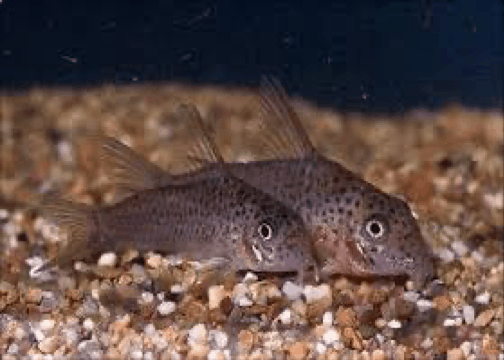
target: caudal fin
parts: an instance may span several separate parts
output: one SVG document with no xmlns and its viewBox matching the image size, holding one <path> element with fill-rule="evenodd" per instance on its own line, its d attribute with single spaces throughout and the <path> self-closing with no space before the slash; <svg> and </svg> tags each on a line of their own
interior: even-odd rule
<svg viewBox="0 0 504 360">
<path fill-rule="evenodd" d="M 93 215 L 93 208 L 90 206 L 74 203 L 54 194 L 44 196 L 39 207 L 42 217 L 58 226 L 58 228 L 66 233 L 67 237 L 66 245 L 60 244 L 57 262 L 63 267 L 70 265 L 74 261 L 86 258 L 98 249 L 92 245 L 97 243 L 91 239 L 97 239 L 98 230 Z"/>
</svg>

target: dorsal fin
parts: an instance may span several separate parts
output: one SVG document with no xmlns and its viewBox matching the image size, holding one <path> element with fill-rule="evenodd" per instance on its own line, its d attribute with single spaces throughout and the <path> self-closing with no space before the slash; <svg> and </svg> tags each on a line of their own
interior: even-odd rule
<svg viewBox="0 0 504 360">
<path fill-rule="evenodd" d="M 263 76 L 261 79 L 260 94 L 260 106 L 261 126 L 264 137 L 262 143 L 272 156 L 277 159 L 302 159 L 318 154 L 303 126 L 299 117 L 289 102 L 288 95 L 280 84 L 275 78 Z"/>
<path fill-rule="evenodd" d="M 224 164 L 224 159 L 217 146 L 212 135 L 213 131 L 207 127 L 195 105 L 186 103 L 179 105 L 174 115 L 181 120 L 193 125 L 193 128 L 200 133 L 196 137 L 196 142 L 193 148 L 189 152 L 188 157 L 191 161 L 200 164 L 198 165 L 211 163 L 218 164 Z"/>
<path fill-rule="evenodd" d="M 97 142 L 100 150 L 100 160 L 106 171 L 111 178 L 116 188 L 116 195 L 122 197 L 137 191 L 158 187 L 162 180 L 169 175 L 157 166 L 149 161 L 126 145 L 115 139 L 101 134 L 93 134 L 86 136 L 86 138 Z"/>
</svg>

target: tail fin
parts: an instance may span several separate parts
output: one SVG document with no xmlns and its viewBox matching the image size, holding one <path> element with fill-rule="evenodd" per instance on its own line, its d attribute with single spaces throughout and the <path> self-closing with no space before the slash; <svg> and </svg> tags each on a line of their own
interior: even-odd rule
<svg viewBox="0 0 504 360">
<path fill-rule="evenodd" d="M 93 243 L 96 245 L 96 241 L 98 233 L 98 227 L 95 219 L 93 207 L 86 205 L 74 203 L 64 199 L 55 193 L 50 195 L 45 195 L 39 207 L 44 218 L 56 224 L 60 229 L 65 231 L 67 235 L 67 245 L 60 245 L 60 249 L 58 255 L 58 261 L 59 265 L 64 267 L 69 265 L 76 260 L 81 260 L 87 257 L 97 250 Z"/>
</svg>

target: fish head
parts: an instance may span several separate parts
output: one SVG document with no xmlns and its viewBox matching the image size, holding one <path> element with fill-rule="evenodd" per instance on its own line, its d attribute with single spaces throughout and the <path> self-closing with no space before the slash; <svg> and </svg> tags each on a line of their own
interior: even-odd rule
<svg viewBox="0 0 504 360">
<path fill-rule="evenodd" d="M 262 203 L 256 210 L 253 222 L 244 225 L 245 231 L 243 244 L 247 247 L 247 253 L 250 259 L 249 264 L 251 264 L 250 269 L 255 271 L 276 272 L 296 272 L 308 266 L 313 265 L 312 261 L 311 244 L 310 236 L 301 217 L 293 211 L 279 203 L 269 204 Z"/>
<path fill-rule="evenodd" d="M 361 205 L 357 212 L 357 216 L 353 226 L 353 239 L 363 262 L 367 263 L 368 268 L 376 275 L 387 276 L 395 276 L 406 275 L 417 283 L 423 283 L 434 276 L 434 258 L 430 249 L 424 240 L 418 225 L 408 205 L 400 199 L 381 192 L 363 193 Z"/>
<path fill-rule="evenodd" d="M 345 190 L 332 199 L 326 195 L 324 199 L 329 199 L 327 208 L 323 213 L 331 214 L 330 220 L 324 221 L 318 221 L 318 225 L 315 230 L 315 241 L 314 246 L 317 259 L 321 264 L 321 275 L 341 274 L 362 277 L 385 276 L 407 276 L 418 283 L 423 283 L 434 276 L 434 262 L 432 253 L 423 238 L 417 223 L 409 207 L 404 201 L 381 192 L 372 187 L 353 186 L 355 191 Z"/>
</svg>

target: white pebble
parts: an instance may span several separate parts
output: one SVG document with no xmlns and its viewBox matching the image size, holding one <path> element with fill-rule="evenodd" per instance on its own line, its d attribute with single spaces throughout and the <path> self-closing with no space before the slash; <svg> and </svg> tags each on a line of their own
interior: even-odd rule
<svg viewBox="0 0 504 360">
<path fill-rule="evenodd" d="M 300 286 L 292 282 L 288 281 L 286 282 L 285 282 L 282 288 L 282 292 L 287 296 L 289 300 L 293 301 L 299 299 L 301 296 L 303 292 L 303 288 Z"/>
<path fill-rule="evenodd" d="M 224 358 L 226 359 L 230 358 L 226 355 L 226 353 L 220 350 L 213 349 L 212 351 L 211 349 L 207 356 L 207 360 L 219 360 Z"/>
<path fill-rule="evenodd" d="M 155 336 L 156 332 L 156 330 L 153 324 L 151 323 L 149 324 L 147 324 L 144 328 L 144 332 L 147 336 L 151 337 Z"/>
<path fill-rule="evenodd" d="M 446 248 L 442 248 L 439 252 L 438 255 L 443 261 L 448 262 L 452 261 L 455 257 L 453 253 L 453 252 Z"/>
<path fill-rule="evenodd" d="M 258 279 L 257 275 L 251 272 L 247 272 L 243 280 L 244 283 L 248 283 L 257 282 L 258 280 Z"/>
<path fill-rule="evenodd" d="M 433 301 L 425 299 L 421 299 L 416 302 L 418 308 L 420 312 L 424 312 L 428 310 L 433 308 Z"/>
<path fill-rule="evenodd" d="M 417 302 L 418 298 L 419 300 L 420 295 L 418 292 L 412 291 L 407 291 L 403 293 L 403 296 L 404 300 L 412 302 Z"/>
<path fill-rule="evenodd" d="M 198 344 L 203 344 L 206 342 L 207 332 L 206 328 L 204 324 L 201 323 L 194 326 L 189 330 L 188 335 L 188 344 L 191 346 Z"/>
<path fill-rule="evenodd" d="M 210 336 L 213 340 L 218 348 L 222 349 L 226 347 L 228 343 L 228 337 L 226 333 L 216 330 L 211 330 L 210 332 Z"/>
<path fill-rule="evenodd" d="M 137 349 L 130 352 L 130 355 L 133 360 L 142 360 L 143 358 L 143 353 L 142 351 Z"/>
<path fill-rule="evenodd" d="M 325 332 L 323 336 L 323 340 L 325 344 L 330 345 L 338 341 L 339 341 L 340 337 L 338 333 L 334 328 L 330 328 Z"/>
<path fill-rule="evenodd" d="M 421 344 L 420 346 L 425 349 L 430 349 L 433 345 L 433 340 L 430 338 L 426 338 Z"/>
<path fill-rule="evenodd" d="M 0 211 L 0 219 L 3 220 L 8 218 L 9 214 L 9 212 L 5 209 L 1 208 Z"/>
<path fill-rule="evenodd" d="M 236 299 L 236 304 L 241 307 L 249 307 L 253 305 L 253 301 L 249 298 L 246 296 L 242 296 Z"/>
<path fill-rule="evenodd" d="M 322 321 L 323 325 L 328 327 L 331 326 L 332 326 L 334 318 L 333 315 L 334 314 L 330 311 L 326 311 L 323 315 Z"/>
<path fill-rule="evenodd" d="M 117 256 L 115 253 L 109 252 L 101 255 L 98 261 L 98 266 L 107 267 L 114 267 L 116 264 L 117 260 Z"/>
<path fill-rule="evenodd" d="M 463 352 L 466 357 L 470 355 L 472 347 L 472 346 L 471 342 L 467 341 L 464 341 L 460 346 L 460 348 Z"/>
<path fill-rule="evenodd" d="M 180 284 L 173 284 L 170 290 L 172 294 L 180 294 L 184 292 L 184 289 L 182 285 Z"/>
<path fill-rule="evenodd" d="M 402 327 L 402 326 L 401 322 L 395 319 L 392 320 L 387 323 L 387 325 L 388 327 L 394 329 L 398 329 Z"/>
<path fill-rule="evenodd" d="M 91 331 L 92 331 L 94 327 L 94 323 L 92 319 L 88 318 L 86 318 L 83 323 L 83 326 L 86 330 Z"/>
<path fill-rule="evenodd" d="M 471 255 L 474 260 L 479 263 L 482 263 L 485 259 L 485 258 L 479 251 L 475 250 L 476 251 L 473 251 Z"/>
<path fill-rule="evenodd" d="M 475 301 L 476 302 L 480 304 L 486 305 L 489 304 L 490 300 L 490 293 L 487 291 L 486 291 L 476 296 Z"/>
<path fill-rule="evenodd" d="M 460 240 L 456 240 L 452 242 L 451 246 L 454 252 L 460 257 L 461 257 L 465 256 L 468 252 L 468 248 L 464 242 Z"/>
<path fill-rule="evenodd" d="M 452 327 L 456 325 L 456 321 L 455 320 L 451 318 L 447 318 L 443 323 L 444 326 L 447 327 Z"/>
<path fill-rule="evenodd" d="M 71 164 L 74 160 L 74 154 L 72 146 L 68 141 L 64 140 L 58 142 L 57 146 L 58 152 L 58 154 L 62 162 L 69 164 Z"/>
<path fill-rule="evenodd" d="M 169 301 L 165 301 L 165 302 L 160 303 L 157 308 L 158 313 L 163 316 L 166 316 L 174 312 L 176 307 L 176 304 L 173 302 Z"/>
<path fill-rule="evenodd" d="M 332 294 L 331 289 L 328 284 L 322 284 L 320 285 L 315 287 L 310 285 L 305 286 L 304 291 L 304 296 L 305 294 L 307 304 L 309 304 L 314 303 L 323 299 L 328 299 L 326 298 L 332 299 Z"/>
<path fill-rule="evenodd" d="M 47 332 L 53 329 L 55 325 L 55 321 L 51 319 L 45 319 L 41 321 L 39 325 L 41 330 L 45 332 Z"/>
<path fill-rule="evenodd" d="M 324 354 L 327 350 L 327 346 L 320 342 L 319 341 L 316 345 L 316 352 L 319 354 Z"/>
<path fill-rule="evenodd" d="M 281 323 L 285 325 L 289 325 L 291 322 L 292 318 L 292 314 L 290 309 L 285 309 L 278 317 L 278 319 Z"/>
<path fill-rule="evenodd" d="M 149 304 L 153 302 L 154 300 L 154 295 L 152 293 L 148 292 L 143 292 L 141 295 L 141 302 L 144 304 Z"/>
<path fill-rule="evenodd" d="M 469 305 L 464 305 L 462 311 L 463 309 L 463 313 L 464 319 L 467 324 L 471 324 L 474 322 L 475 318 L 475 311 L 473 307 Z"/>
</svg>

